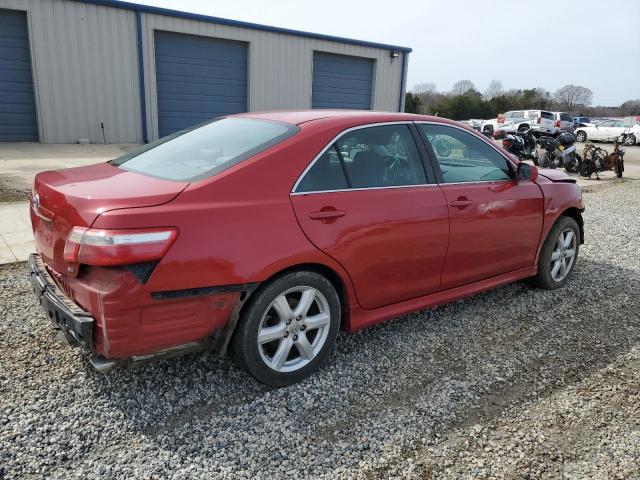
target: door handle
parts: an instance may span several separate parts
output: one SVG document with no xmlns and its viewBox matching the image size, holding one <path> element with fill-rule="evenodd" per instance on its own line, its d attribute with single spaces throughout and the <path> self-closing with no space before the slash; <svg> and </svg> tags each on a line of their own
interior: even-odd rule
<svg viewBox="0 0 640 480">
<path fill-rule="evenodd" d="M 325 220 L 338 218 L 346 215 L 347 212 L 340 210 L 324 210 L 320 211 L 312 212 L 309 214 L 309 218 L 315 220 Z"/>
<path fill-rule="evenodd" d="M 473 204 L 473 202 L 469 200 L 464 200 L 458 199 L 460 200 L 452 201 L 449 205 L 452 207 L 454 207 L 462 209 L 467 207 Z"/>
</svg>

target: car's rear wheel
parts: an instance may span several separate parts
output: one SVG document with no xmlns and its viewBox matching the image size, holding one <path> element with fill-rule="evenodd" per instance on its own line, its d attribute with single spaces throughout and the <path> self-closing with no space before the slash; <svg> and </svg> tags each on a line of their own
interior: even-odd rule
<svg viewBox="0 0 640 480">
<path fill-rule="evenodd" d="M 260 381 L 273 386 L 285 386 L 299 381 L 309 376 L 321 366 L 332 350 L 339 330 L 341 310 L 339 298 L 331 282 L 317 272 L 301 271 L 287 274 L 275 279 L 256 291 L 244 311 L 233 340 L 233 353 L 235 362 Z"/>
<path fill-rule="evenodd" d="M 563 286 L 566 282 L 576 263 L 578 255 L 580 242 L 580 232 L 578 224 L 574 218 L 562 216 L 552 228 L 543 246 L 538 263 L 538 273 L 532 280 L 537 286 L 547 289 L 555 289 Z"/>
<path fill-rule="evenodd" d="M 624 140 L 624 144 L 628 146 L 632 146 L 635 145 L 636 141 L 636 138 L 634 134 L 633 134 L 626 136 Z"/>
<path fill-rule="evenodd" d="M 576 140 L 579 142 L 585 142 L 587 139 L 587 135 L 585 131 L 579 130 L 580 131 L 576 132 Z"/>
</svg>

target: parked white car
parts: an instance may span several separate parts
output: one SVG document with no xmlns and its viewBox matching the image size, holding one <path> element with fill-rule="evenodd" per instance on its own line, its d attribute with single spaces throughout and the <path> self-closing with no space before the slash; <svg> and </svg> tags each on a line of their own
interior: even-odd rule
<svg viewBox="0 0 640 480">
<path fill-rule="evenodd" d="M 607 141 L 612 141 L 624 133 L 631 134 L 626 138 L 625 145 L 634 145 L 640 137 L 640 124 L 636 123 L 631 127 L 623 120 L 606 120 L 601 122 L 597 123 L 592 126 L 581 126 L 576 129 L 576 138 L 578 142 L 584 142 L 588 140 Z"/>
</svg>

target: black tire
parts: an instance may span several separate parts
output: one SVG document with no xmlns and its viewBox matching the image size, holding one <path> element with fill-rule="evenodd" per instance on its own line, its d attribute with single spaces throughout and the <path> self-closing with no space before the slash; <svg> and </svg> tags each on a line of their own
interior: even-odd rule
<svg viewBox="0 0 640 480">
<path fill-rule="evenodd" d="M 485 136 L 492 137 L 492 136 L 494 132 L 493 126 L 489 125 L 488 125 L 483 128 L 483 133 Z"/>
<path fill-rule="evenodd" d="M 276 278 L 261 286 L 252 296 L 243 310 L 232 341 L 232 354 L 235 363 L 261 382 L 273 386 L 286 386 L 300 381 L 314 373 L 325 361 L 333 349 L 340 327 L 341 309 L 339 296 L 330 281 L 318 273 L 309 271 L 299 271 L 290 273 Z M 330 317 L 327 337 L 317 353 L 310 362 L 296 370 L 286 372 L 278 371 L 270 367 L 263 358 L 258 342 L 258 333 L 264 316 L 269 313 L 272 302 L 282 294 L 297 287 L 312 287 L 321 293 L 327 301 Z M 292 353 L 301 355 L 294 344 Z"/>
<path fill-rule="evenodd" d="M 547 152 L 545 152 L 540 159 L 539 164 L 540 162 L 540 167 L 545 168 L 555 168 L 550 165 L 552 165 L 553 157 L 551 153 Z"/>
<path fill-rule="evenodd" d="M 565 168 L 566 172 L 571 173 L 579 173 L 581 161 L 579 155 L 575 154 L 573 154 L 569 160 L 565 165 Z"/>
<path fill-rule="evenodd" d="M 575 268 L 579 256 L 580 236 L 580 230 L 577 222 L 573 218 L 565 216 L 561 216 L 551 229 L 541 251 L 538 263 L 538 272 L 536 276 L 532 277 L 532 283 L 538 287 L 550 290 L 560 288 L 565 284 Z M 551 274 L 552 269 L 551 262 L 551 256 L 556 246 L 560 234 L 567 229 L 572 229 L 575 237 L 575 257 L 570 267 L 569 271 L 563 279 L 559 281 L 554 280 Z"/>
<path fill-rule="evenodd" d="M 583 130 L 578 130 L 576 133 L 576 141 L 579 142 L 583 143 L 584 142 L 587 140 L 587 136 L 586 132 L 582 131 Z"/>
<path fill-rule="evenodd" d="M 624 145 L 631 146 L 635 145 L 636 141 L 636 138 L 634 134 L 631 134 L 625 137 Z"/>
</svg>

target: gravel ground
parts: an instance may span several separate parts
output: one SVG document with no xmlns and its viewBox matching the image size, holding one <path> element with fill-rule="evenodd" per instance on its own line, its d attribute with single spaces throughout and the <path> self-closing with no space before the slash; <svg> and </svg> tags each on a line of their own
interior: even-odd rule
<svg viewBox="0 0 640 480">
<path fill-rule="evenodd" d="M 638 300 L 640 280 L 640 182 L 625 182 L 616 187 L 586 194 L 587 240 L 570 284 L 558 291 L 541 291 L 521 282 L 431 311 L 422 312 L 352 335 L 342 335 L 327 367 L 305 382 L 285 389 L 268 389 L 213 355 L 194 355 L 142 367 L 99 374 L 91 370 L 82 351 L 65 346 L 48 326 L 26 282 L 24 263 L 0 267 L 0 470 L 6 478 L 34 479 L 149 478 L 167 479 L 214 478 L 290 479 L 297 478 L 640 478 L 640 306 Z"/>
</svg>

